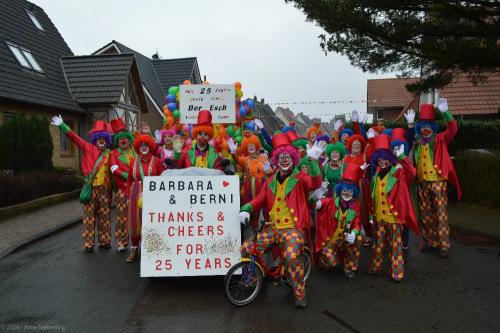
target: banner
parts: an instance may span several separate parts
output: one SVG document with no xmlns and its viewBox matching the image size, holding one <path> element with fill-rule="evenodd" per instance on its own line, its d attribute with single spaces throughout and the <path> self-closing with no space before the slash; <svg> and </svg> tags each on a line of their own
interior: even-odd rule
<svg viewBox="0 0 500 333">
<path fill-rule="evenodd" d="M 212 114 L 212 123 L 216 124 L 221 123 L 236 123 L 235 110 L 235 85 L 209 84 L 211 85 L 181 85 L 179 92 L 180 116 L 180 124 L 196 124 L 197 120 L 198 112 L 202 110 L 209 110 Z"/>
<path fill-rule="evenodd" d="M 170 276 L 225 275 L 230 267 L 239 262 L 241 241 L 239 217 L 240 198 L 239 193 L 239 181 L 238 176 L 227 176 L 167 176 L 145 177 L 143 188 L 142 236 L 141 249 L 141 277 Z"/>
</svg>

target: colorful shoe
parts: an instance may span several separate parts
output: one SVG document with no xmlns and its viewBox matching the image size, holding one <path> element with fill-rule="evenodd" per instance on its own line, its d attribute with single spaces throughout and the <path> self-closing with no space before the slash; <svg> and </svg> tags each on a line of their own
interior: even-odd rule
<svg viewBox="0 0 500 333">
<path fill-rule="evenodd" d="M 125 252 L 127 250 L 127 246 L 123 245 L 119 245 L 117 249 L 118 252 Z"/>
<path fill-rule="evenodd" d="M 131 263 L 137 261 L 138 257 L 138 248 L 131 248 L 130 253 L 126 260 L 127 263 Z"/>
<path fill-rule="evenodd" d="M 305 298 L 301 300 L 296 299 L 294 304 L 296 308 L 306 308 L 307 306 L 307 301 Z"/>
<path fill-rule="evenodd" d="M 351 279 L 355 278 L 355 272 L 345 267 L 343 269 L 344 275 L 347 277 L 345 278 Z"/>
</svg>

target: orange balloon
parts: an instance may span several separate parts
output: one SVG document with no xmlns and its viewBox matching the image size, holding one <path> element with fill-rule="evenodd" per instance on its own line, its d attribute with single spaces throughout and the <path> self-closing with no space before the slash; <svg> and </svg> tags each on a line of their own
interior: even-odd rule
<svg viewBox="0 0 500 333">
<path fill-rule="evenodd" d="M 222 141 L 220 145 L 223 151 L 225 151 L 229 150 L 228 144 L 227 141 L 228 140 L 222 139 Z"/>
<path fill-rule="evenodd" d="M 169 124 L 167 125 L 172 126 L 175 122 L 175 120 L 173 116 L 167 116 L 166 119 L 166 124 Z"/>
<path fill-rule="evenodd" d="M 191 85 L 191 81 L 189 80 L 184 80 L 183 83 L 185 85 Z"/>
<path fill-rule="evenodd" d="M 165 105 L 164 104 L 163 109 L 164 112 L 169 111 L 168 108 L 168 107 L 169 106 Z"/>
<path fill-rule="evenodd" d="M 220 128 L 219 126 L 218 133 L 221 138 L 226 138 L 226 130 L 222 125 Z"/>
<path fill-rule="evenodd" d="M 236 90 L 241 90 L 242 86 L 243 85 L 239 82 L 236 82 L 234 83 Z"/>
</svg>

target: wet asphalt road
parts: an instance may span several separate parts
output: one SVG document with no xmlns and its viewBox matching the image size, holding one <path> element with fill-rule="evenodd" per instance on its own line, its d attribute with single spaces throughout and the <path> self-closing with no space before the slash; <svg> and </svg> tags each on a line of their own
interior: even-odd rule
<svg viewBox="0 0 500 333">
<path fill-rule="evenodd" d="M 92 254 L 82 254 L 81 249 L 80 226 L 75 226 L 30 245 L 0 260 L 0 331 L 46 331 L 85 332 L 364 332 L 500 332 L 500 248 L 483 238 L 461 235 L 454 235 L 451 257 L 447 260 L 438 258 L 436 253 L 424 254 L 418 253 L 414 239 L 408 255 L 406 269 L 406 280 L 400 284 L 392 283 L 387 276 L 372 277 L 364 274 L 368 264 L 369 251 L 364 250 L 360 270 L 355 280 L 346 280 L 339 270 L 325 272 L 314 269 L 307 287 L 308 308 L 304 310 L 293 309 L 291 290 L 285 286 L 268 286 L 251 305 L 239 309 L 231 305 L 223 298 L 223 277 L 171 278 L 139 278 L 139 264 L 125 264 L 126 254 L 101 249 Z"/>
</svg>

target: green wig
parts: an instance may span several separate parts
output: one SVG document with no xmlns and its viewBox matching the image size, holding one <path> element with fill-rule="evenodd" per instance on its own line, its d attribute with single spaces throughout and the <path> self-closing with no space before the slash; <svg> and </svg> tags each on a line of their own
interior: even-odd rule
<svg viewBox="0 0 500 333">
<path fill-rule="evenodd" d="M 344 158 L 346 151 L 345 145 L 340 142 L 338 142 L 334 144 L 328 144 L 326 148 L 326 154 L 329 159 L 330 156 L 332 151 L 336 151 L 339 152 L 341 160 L 343 158 Z"/>
<path fill-rule="evenodd" d="M 306 138 L 301 138 L 292 142 L 292 146 L 293 146 L 298 149 L 300 147 L 304 148 L 302 149 L 307 149 L 308 139 Z"/>
<path fill-rule="evenodd" d="M 130 144 L 131 148 L 134 140 L 134 139 L 133 135 L 128 131 L 121 131 L 113 135 L 113 145 L 115 148 L 118 147 L 118 143 L 121 138 L 127 138 L 130 140 Z"/>
</svg>

